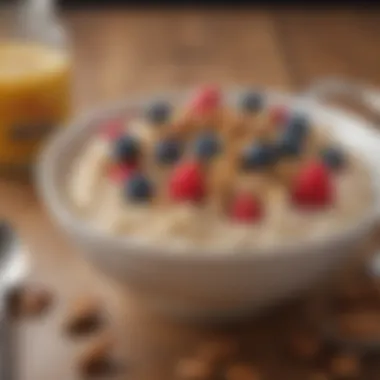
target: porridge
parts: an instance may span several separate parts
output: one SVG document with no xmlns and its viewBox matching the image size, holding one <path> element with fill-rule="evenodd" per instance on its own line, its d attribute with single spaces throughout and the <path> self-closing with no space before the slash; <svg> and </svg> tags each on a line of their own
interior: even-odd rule
<svg viewBox="0 0 380 380">
<path fill-rule="evenodd" d="M 369 210 L 373 199 L 371 180 L 362 163 L 328 134 L 328 128 L 317 128 L 307 116 L 280 104 L 269 104 L 260 92 L 246 91 L 234 105 L 224 102 L 222 91 L 212 86 L 201 89 L 181 105 L 173 105 L 163 100 L 154 101 L 139 113 L 100 123 L 96 132 L 85 144 L 74 161 L 68 176 L 67 193 L 72 210 L 88 223 L 113 235 L 132 236 L 151 243 L 184 247 L 254 248 L 282 244 L 296 240 L 324 237 L 352 224 Z"/>
</svg>

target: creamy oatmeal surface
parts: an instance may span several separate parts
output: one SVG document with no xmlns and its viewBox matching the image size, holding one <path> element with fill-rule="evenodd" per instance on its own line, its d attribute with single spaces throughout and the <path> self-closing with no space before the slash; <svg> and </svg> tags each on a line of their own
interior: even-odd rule
<svg viewBox="0 0 380 380">
<path fill-rule="evenodd" d="M 103 123 L 75 159 L 68 177 L 67 192 L 73 212 L 91 224 L 114 235 L 134 236 L 155 244 L 168 244 L 180 247 L 203 247 L 244 248 L 280 245 L 290 241 L 324 237 L 352 224 L 367 212 L 373 200 L 371 181 L 364 167 L 327 134 L 323 128 L 316 128 L 306 116 L 291 111 L 281 104 L 268 106 L 263 95 L 255 91 L 244 93 L 236 106 L 223 103 L 223 94 L 215 87 L 202 88 L 186 103 L 175 107 L 169 103 L 161 100 L 151 104 L 139 114 Z"/>
</svg>

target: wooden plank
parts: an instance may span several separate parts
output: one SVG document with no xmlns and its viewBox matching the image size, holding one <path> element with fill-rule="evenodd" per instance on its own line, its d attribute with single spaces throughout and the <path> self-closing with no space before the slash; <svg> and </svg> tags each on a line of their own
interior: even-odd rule
<svg viewBox="0 0 380 380">
<path fill-rule="evenodd" d="M 117 11 L 67 14 L 67 21 L 73 36 L 73 45 L 77 71 L 76 76 L 76 103 L 79 109 L 101 101 L 110 101 L 129 94 L 174 86 L 192 85 L 204 82 L 219 82 L 229 84 L 250 84 L 267 85 L 279 88 L 289 88 L 291 81 L 283 65 L 274 37 L 274 25 L 267 12 L 179 11 L 144 11 L 115 12 Z"/>
<path fill-rule="evenodd" d="M 275 11 L 276 26 L 279 43 L 283 47 L 288 67 L 299 88 L 305 87 L 312 81 L 321 77 L 334 75 L 357 79 L 376 85 L 380 85 L 380 52 L 378 48 L 380 40 L 380 20 L 378 12 L 371 12 L 349 10 L 345 11 L 334 10 L 326 11 L 288 11 Z"/>
</svg>

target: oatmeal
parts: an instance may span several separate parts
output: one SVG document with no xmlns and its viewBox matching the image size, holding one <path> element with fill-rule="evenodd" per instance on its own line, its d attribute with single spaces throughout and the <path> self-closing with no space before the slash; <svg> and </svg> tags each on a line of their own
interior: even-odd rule
<svg viewBox="0 0 380 380">
<path fill-rule="evenodd" d="M 263 94 L 253 91 L 242 94 L 238 104 L 228 104 L 223 99 L 223 94 L 215 87 L 199 89 L 192 99 L 180 105 L 174 105 L 161 100 L 149 105 L 138 114 L 108 121 L 98 126 L 98 130 L 86 144 L 76 158 L 69 174 L 67 192 L 72 210 L 89 223 L 114 235 L 134 236 L 154 244 L 168 244 L 175 246 L 245 248 L 277 245 L 292 241 L 323 237 L 353 224 L 368 211 L 373 201 L 372 186 L 369 175 L 362 164 L 333 139 L 326 128 L 317 127 L 304 114 L 292 110 L 281 104 L 268 104 Z"/>
</svg>

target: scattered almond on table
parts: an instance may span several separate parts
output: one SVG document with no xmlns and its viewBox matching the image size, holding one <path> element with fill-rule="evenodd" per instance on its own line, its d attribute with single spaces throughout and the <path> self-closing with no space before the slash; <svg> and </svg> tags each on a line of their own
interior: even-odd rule
<svg viewBox="0 0 380 380">
<path fill-rule="evenodd" d="M 336 355 L 331 358 L 330 363 L 330 373 L 334 376 L 340 378 L 351 378 L 359 375 L 360 373 L 361 365 L 360 360 L 357 355 L 350 353 L 342 353 Z"/>
<path fill-rule="evenodd" d="M 40 316 L 49 308 L 53 301 L 53 294 L 45 287 L 41 285 L 33 284 L 24 284 L 12 290 L 8 298 L 11 314 L 16 317 L 35 317 Z"/>
<path fill-rule="evenodd" d="M 98 299 L 87 296 L 88 297 L 81 297 L 77 298 L 69 305 L 64 323 L 64 330 L 71 335 L 81 335 L 91 333 L 99 329 L 104 321 L 104 315 L 101 304 Z"/>
<path fill-rule="evenodd" d="M 356 311 L 354 310 L 350 312 L 339 313 L 336 318 L 337 322 L 338 330 L 341 335 L 348 338 L 357 339 L 369 339 L 371 340 L 376 339 L 380 339 L 380 311 L 364 310 L 360 310 Z"/>
<path fill-rule="evenodd" d="M 320 351 L 322 347 L 322 343 L 321 338 L 318 334 L 309 332 L 295 332 L 291 337 L 289 342 L 290 348 L 291 353 L 298 358 L 303 359 L 312 359 L 316 357 Z"/>
<path fill-rule="evenodd" d="M 177 364 L 175 371 L 175 378 L 182 380 L 208 380 L 212 378 L 214 367 L 212 364 L 205 360 L 194 358 L 185 358 L 180 360 Z"/>
<path fill-rule="evenodd" d="M 108 374 L 114 369 L 114 362 L 112 356 L 112 350 L 114 347 L 114 341 L 113 336 L 109 333 L 103 333 L 90 340 L 83 350 L 79 355 L 77 363 L 79 371 L 83 377 L 89 377 Z"/>
<path fill-rule="evenodd" d="M 225 371 L 225 376 L 223 377 L 227 380 L 260 380 L 261 378 L 258 372 L 255 368 L 255 367 L 249 364 L 241 363 L 236 363 L 238 364 L 233 364 L 227 367 Z"/>
</svg>

